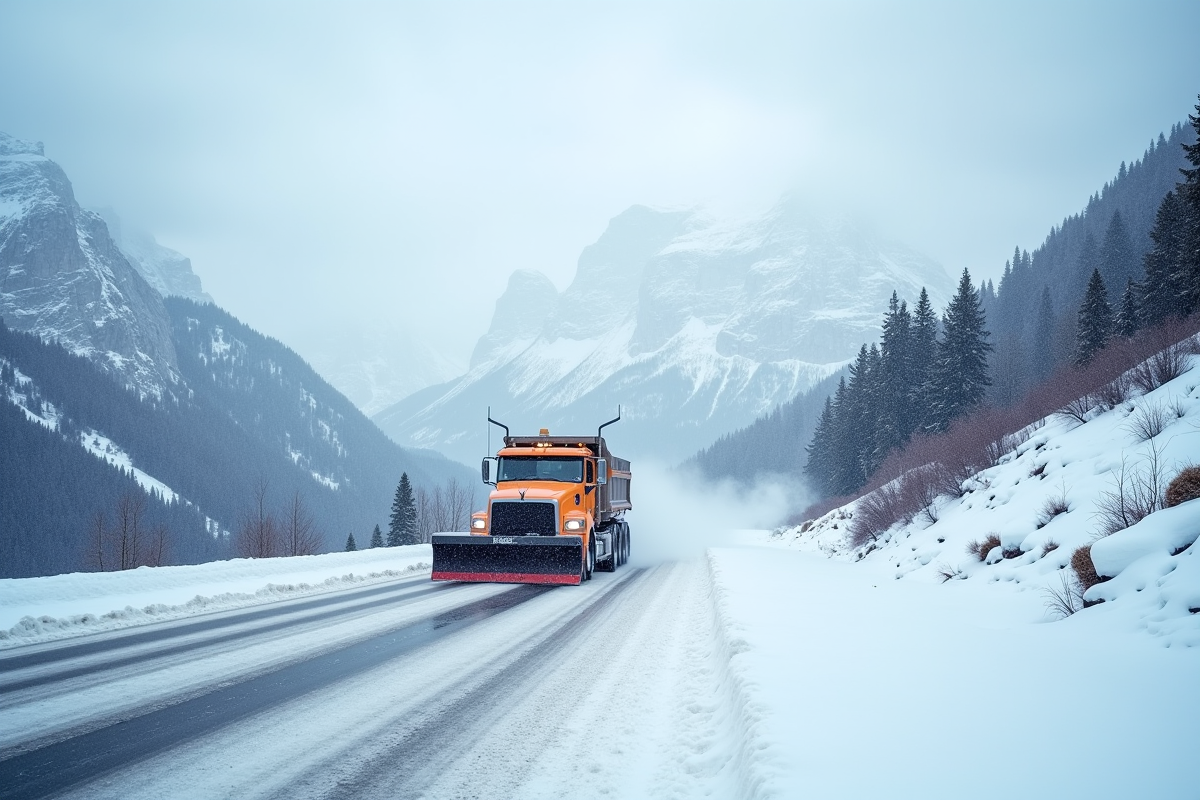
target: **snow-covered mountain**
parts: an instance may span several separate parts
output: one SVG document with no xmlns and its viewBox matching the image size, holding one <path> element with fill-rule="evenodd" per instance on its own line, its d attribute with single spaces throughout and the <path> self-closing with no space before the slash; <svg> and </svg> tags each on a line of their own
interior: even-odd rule
<svg viewBox="0 0 1200 800">
<path fill-rule="evenodd" d="M 461 374 L 466 366 L 462 361 L 436 349 L 436 345 L 398 322 L 365 320 L 356 324 L 341 324 L 314 337 L 308 342 L 296 342 L 296 348 L 319 373 L 367 415 L 375 414 L 417 391 L 431 385 L 442 383 Z"/>
<path fill-rule="evenodd" d="M 130 262 L 146 280 L 161 296 L 177 296 L 201 302 L 214 302 L 212 297 L 204 291 L 199 277 L 193 272 L 190 259 L 174 250 L 159 244 L 151 233 L 126 222 L 111 208 L 93 209 L 106 223 L 111 237 Z"/>
<path fill-rule="evenodd" d="M 582 252 L 573 283 L 561 293 L 539 272 L 517 271 L 498 301 L 489 332 L 477 343 L 468 372 L 456 380 L 423 390 L 374 416 L 375 421 L 400 444 L 434 448 L 468 463 L 486 452 L 485 410 L 517 430 L 588 431 L 623 407 L 624 423 L 610 432 L 623 455 L 679 459 L 791 398 L 852 359 L 862 342 L 875 338 L 891 291 L 913 300 L 925 285 L 935 304 L 942 304 L 952 284 L 940 265 L 902 245 L 879 238 L 848 221 L 821 218 L 787 198 L 761 217 L 735 222 L 717 220 L 697 211 L 661 211 L 636 205 L 613 219 L 600 239 Z"/>
<path fill-rule="evenodd" d="M 87 357 L 138 390 L 156 397 L 179 379 L 170 333 L 170 322 L 159 293 L 141 276 L 113 241 L 101 216 L 79 207 L 67 176 L 57 164 L 45 157 L 41 143 L 30 144 L 0 132 L 0 316 L 9 327 L 58 341 L 74 353 Z"/>
</svg>

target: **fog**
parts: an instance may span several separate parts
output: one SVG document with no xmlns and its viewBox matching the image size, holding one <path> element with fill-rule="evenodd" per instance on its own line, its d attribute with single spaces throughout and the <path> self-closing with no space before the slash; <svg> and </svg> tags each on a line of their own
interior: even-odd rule
<svg viewBox="0 0 1200 800">
<path fill-rule="evenodd" d="M 659 464 L 638 462 L 634 464 L 631 497 L 634 508 L 627 515 L 631 533 L 631 565 L 643 566 L 701 557 L 707 548 L 735 542 L 741 531 L 772 528 L 783 523 L 788 516 L 804 509 L 810 500 L 802 483 L 792 479 L 761 477 L 752 486 L 730 481 L 714 481 L 685 468 L 671 469 Z"/>
<path fill-rule="evenodd" d="M 84 206 L 108 205 L 186 255 L 219 305 L 305 353 L 330 332 L 383 316 L 426 331 L 451 358 L 463 363 L 513 268 L 537 268 L 565 287 L 581 249 L 629 204 L 709 206 L 720 213 L 752 213 L 792 190 L 819 204 L 849 207 L 956 271 L 997 276 L 1014 244 L 1034 248 L 1052 223 L 1081 208 L 1087 197 L 1193 106 L 1198 86 L 1200 3 L 695 3 L 64 3 L 7 2 L 0 6 L 0 131 L 37 141 L 66 169 Z"/>
</svg>

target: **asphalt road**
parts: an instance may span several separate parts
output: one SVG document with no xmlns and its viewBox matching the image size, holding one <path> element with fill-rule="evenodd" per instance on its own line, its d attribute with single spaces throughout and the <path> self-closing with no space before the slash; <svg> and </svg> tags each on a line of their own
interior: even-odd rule
<svg viewBox="0 0 1200 800">
<path fill-rule="evenodd" d="M 0 655 L 0 798 L 184 796 L 370 797 L 465 796 L 517 792 L 530 771 L 510 751 L 531 756 L 552 749 L 555 729 L 574 712 L 620 702 L 622 672 L 646 671 L 647 647 L 629 647 L 628 634 L 669 589 L 671 571 L 622 569 L 578 587 L 436 584 L 412 577 L 371 587 L 16 650 Z M 610 735 L 609 723 L 595 724 L 590 736 Z M 496 759 L 499 745 L 510 753 Z M 642 636 L 664 638 L 648 629 Z"/>
</svg>

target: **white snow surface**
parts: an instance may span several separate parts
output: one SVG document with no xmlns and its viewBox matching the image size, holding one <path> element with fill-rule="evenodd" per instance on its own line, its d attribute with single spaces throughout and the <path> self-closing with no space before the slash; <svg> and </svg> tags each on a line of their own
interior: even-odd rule
<svg viewBox="0 0 1200 800">
<path fill-rule="evenodd" d="M 117 572 L 76 573 L 44 577 L 0 580 L 0 648 L 229 609 L 344 588 L 428 569 L 432 559 L 429 544 L 316 555 L 260 559 L 237 559 L 192 565 L 137 569 Z"/>
<path fill-rule="evenodd" d="M 894 566 L 879 558 L 852 563 L 781 545 L 774 548 L 715 548 L 708 554 L 726 657 L 722 681 L 734 687 L 737 733 L 747 737 L 739 750 L 750 760 L 740 794 L 745 797 L 813 798 L 1190 798 L 1200 785 L 1200 648 L 1163 648 L 1107 604 L 1048 625 L 1041 596 L 1012 582 L 895 580 Z"/>
</svg>

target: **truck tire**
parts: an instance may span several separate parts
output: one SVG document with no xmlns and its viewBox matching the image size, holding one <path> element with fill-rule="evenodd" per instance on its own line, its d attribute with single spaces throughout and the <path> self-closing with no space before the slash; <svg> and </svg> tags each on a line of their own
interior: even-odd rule
<svg viewBox="0 0 1200 800">
<path fill-rule="evenodd" d="M 604 572 L 615 572 L 618 565 L 619 540 L 620 526 L 611 526 L 610 529 L 612 536 L 612 550 L 609 557 L 596 563 L 595 569 Z"/>
<path fill-rule="evenodd" d="M 584 562 L 581 573 L 581 583 L 591 580 L 595 564 L 595 546 L 594 539 L 589 536 L 589 543 L 585 553 Z"/>
<path fill-rule="evenodd" d="M 626 523 L 622 523 L 623 529 L 623 558 L 622 563 L 627 563 L 631 552 L 631 537 L 629 525 Z"/>
</svg>

